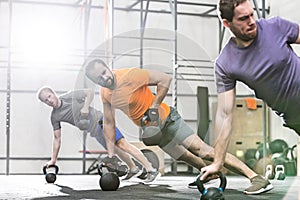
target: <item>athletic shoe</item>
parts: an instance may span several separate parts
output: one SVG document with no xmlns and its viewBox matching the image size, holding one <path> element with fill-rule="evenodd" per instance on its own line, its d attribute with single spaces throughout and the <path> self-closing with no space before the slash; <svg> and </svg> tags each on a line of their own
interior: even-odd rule
<svg viewBox="0 0 300 200">
<path fill-rule="evenodd" d="M 251 186 L 244 190 L 244 194 L 250 195 L 259 194 L 269 191 L 273 189 L 273 185 L 267 180 L 262 177 L 263 176 L 258 175 L 256 176 L 250 180 L 251 182 Z"/>
<path fill-rule="evenodd" d="M 147 177 L 147 172 L 145 168 L 143 168 L 142 171 L 141 175 L 140 175 L 136 178 L 142 179 L 140 180 L 145 180 Z"/>
<path fill-rule="evenodd" d="M 147 176 L 144 182 L 145 183 L 149 183 L 154 181 L 161 176 L 160 172 L 156 169 L 151 170 L 153 171 L 148 171 L 147 174 Z"/>
<path fill-rule="evenodd" d="M 127 176 L 122 180 L 128 180 L 134 177 L 137 177 L 141 175 L 142 171 L 140 170 L 138 169 L 140 168 L 137 168 L 133 171 L 130 170 L 127 174 Z"/>
</svg>

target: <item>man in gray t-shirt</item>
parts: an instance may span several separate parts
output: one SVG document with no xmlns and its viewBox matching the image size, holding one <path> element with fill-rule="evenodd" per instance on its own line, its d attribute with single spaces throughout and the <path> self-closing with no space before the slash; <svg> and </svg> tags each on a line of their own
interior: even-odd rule
<svg viewBox="0 0 300 200">
<path fill-rule="evenodd" d="M 90 106 L 94 97 L 94 92 L 89 89 L 85 89 L 69 92 L 60 96 L 59 96 L 49 87 L 42 87 L 38 92 L 38 98 L 44 103 L 53 108 L 51 115 L 51 122 L 54 133 L 52 155 L 51 160 L 47 164 L 47 166 L 56 164 L 61 143 L 61 122 L 65 122 L 77 127 L 82 130 L 89 132 L 91 136 L 96 138 L 99 143 L 106 149 L 106 142 L 103 133 L 102 119 L 103 113 Z M 125 179 L 129 179 L 142 173 L 132 160 L 129 154 L 142 164 L 147 171 L 155 170 L 140 150 L 125 140 L 125 139 L 119 129 L 116 129 L 116 151 L 118 156 L 127 164 L 130 169 Z M 150 182 L 153 180 L 146 180 L 146 182 Z M 86 123 L 82 123 L 83 120 Z"/>
<path fill-rule="evenodd" d="M 102 117 L 102 113 L 99 111 L 89 106 L 87 109 L 85 106 L 85 101 L 88 93 L 84 90 L 77 90 L 79 91 L 75 91 L 69 92 L 60 96 L 59 97 L 61 104 L 58 108 L 54 107 L 51 114 L 51 122 L 54 131 L 60 129 L 61 129 L 61 122 L 66 122 L 73 125 L 78 127 L 79 129 L 84 130 L 84 128 L 81 128 L 80 123 L 81 116 L 86 115 L 90 121 L 90 122 L 86 128 L 87 132 L 94 133 L 95 128 L 99 121 Z M 94 136 L 96 135 L 91 135 Z"/>
<path fill-rule="evenodd" d="M 224 26 L 229 29 L 233 35 L 222 50 L 215 63 L 215 72 L 218 96 L 218 101 L 215 126 L 215 133 L 217 137 L 215 148 L 215 158 L 212 164 L 201 169 L 206 172 L 202 178 L 206 178 L 208 174 L 213 174 L 220 170 L 224 162 L 225 155 L 230 139 L 236 90 L 235 87 L 237 81 L 241 81 L 254 90 L 257 97 L 265 101 L 271 108 L 282 116 L 288 126 L 292 128 L 300 135 L 300 117 L 299 113 L 300 105 L 300 60 L 290 46 L 293 43 L 300 44 L 299 25 L 277 17 L 273 18 L 267 20 L 263 19 L 256 21 L 254 17 L 254 10 L 249 0 L 220 0 L 219 4 L 220 18 Z M 244 192 L 250 194 L 256 194 L 255 188 L 250 188 Z M 268 186 L 264 186 L 268 191 Z"/>
</svg>

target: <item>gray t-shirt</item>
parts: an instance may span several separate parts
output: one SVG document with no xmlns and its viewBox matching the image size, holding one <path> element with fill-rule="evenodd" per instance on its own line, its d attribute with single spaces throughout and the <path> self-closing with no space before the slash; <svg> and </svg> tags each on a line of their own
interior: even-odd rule
<svg viewBox="0 0 300 200">
<path fill-rule="evenodd" d="M 80 112 L 84 104 L 86 96 L 85 92 L 82 90 L 78 90 L 76 91 L 72 91 L 62 95 L 58 97 L 61 101 L 61 106 L 58 108 L 53 108 L 51 115 L 51 121 L 53 128 L 53 130 L 56 130 L 61 129 L 61 122 L 65 122 L 71 124 L 75 126 L 79 120 Z M 88 130 L 89 132 L 93 132 L 93 130 L 98 123 L 99 119 L 103 116 L 102 112 L 99 111 L 91 107 L 89 107 L 89 120 L 91 121 L 90 126 Z"/>
<path fill-rule="evenodd" d="M 257 25 L 258 35 L 254 42 L 249 46 L 245 48 L 238 48 L 232 39 L 229 40 L 217 59 L 215 63 L 215 71 L 217 88 L 218 94 L 235 88 L 236 81 L 240 81 L 244 83 L 254 90 L 257 97 L 264 100 L 268 106 L 279 113 L 284 114 L 284 118 L 287 122 L 300 122 L 300 117 L 299 113 L 300 107 L 300 60 L 289 44 L 296 42 L 299 32 L 299 25 L 277 17 L 269 19 L 261 19 L 257 21 Z"/>
</svg>

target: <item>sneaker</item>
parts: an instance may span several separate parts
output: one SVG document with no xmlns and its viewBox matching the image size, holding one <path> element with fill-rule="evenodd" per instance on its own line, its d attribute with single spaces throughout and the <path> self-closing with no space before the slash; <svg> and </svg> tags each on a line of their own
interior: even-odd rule
<svg viewBox="0 0 300 200">
<path fill-rule="evenodd" d="M 141 175 L 142 171 L 140 170 L 138 169 L 140 168 L 137 168 L 133 171 L 130 170 L 127 174 L 127 176 L 122 180 L 128 180 L 134 177 L 137 177 Z"/>
<path fill-rule="evenodd" d="M 149 183 L 154 181 L 161 176 L 160 172 L 156 169 L 151 170 L 153 171 L 148 171 L 147 174 L 147 176 L 144 182 L 145 183 Z"/>
<path fill-rule="evenodd" d="M 273 189 L 273 185 L 267 180 L 262 177 L 263 176 L 258 175 L 256 176 L 250 180 L 251 182 L 251 186 L 244 190 L 244 194 L 250 195 L 255 194 L 260 194 L 269 191 Z"/>
<path fill-rule="evenodd" d="M 145 180 L 147 177 L 147 172 L 145 168 L 143 168 L 142 171 L 141 175 L 140 175 L 136 178 L 142 179 L 140 180 Z"/>
</svg>

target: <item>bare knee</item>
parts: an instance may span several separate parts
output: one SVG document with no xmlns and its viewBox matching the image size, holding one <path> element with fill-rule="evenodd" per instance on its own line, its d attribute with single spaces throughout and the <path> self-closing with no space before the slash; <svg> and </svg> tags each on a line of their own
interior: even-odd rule
<svg viewBox="0 0 300 200">
<path fill-rule="evenodd" d="M 214 151 L 213 147 L 212 147 L 204 142 L 203 140 L 196 135 L 193 135 L 189 137 L 183 142 L 185 143 L 185 147 L 196 156 L 209 160 L 213 159 L 214 157 Z"/>
<path fill-rule="evenodd" d="M 186 148 L 195 155 L 198 156 L 199 156 L 200 151 L 202 150 L 205 143 L 195 134 L 192 135 L 186 138 L 183 142 L 183 144 L 185 147 Z"/>
<path fill-rule="evenodd" d="M 179 159 L 176 160 L 184 161 L 188 161 L 189 159 L 189 153 L 187 152 L 183 152 L 181 156 L 177 158 Z"/>
</svg>

